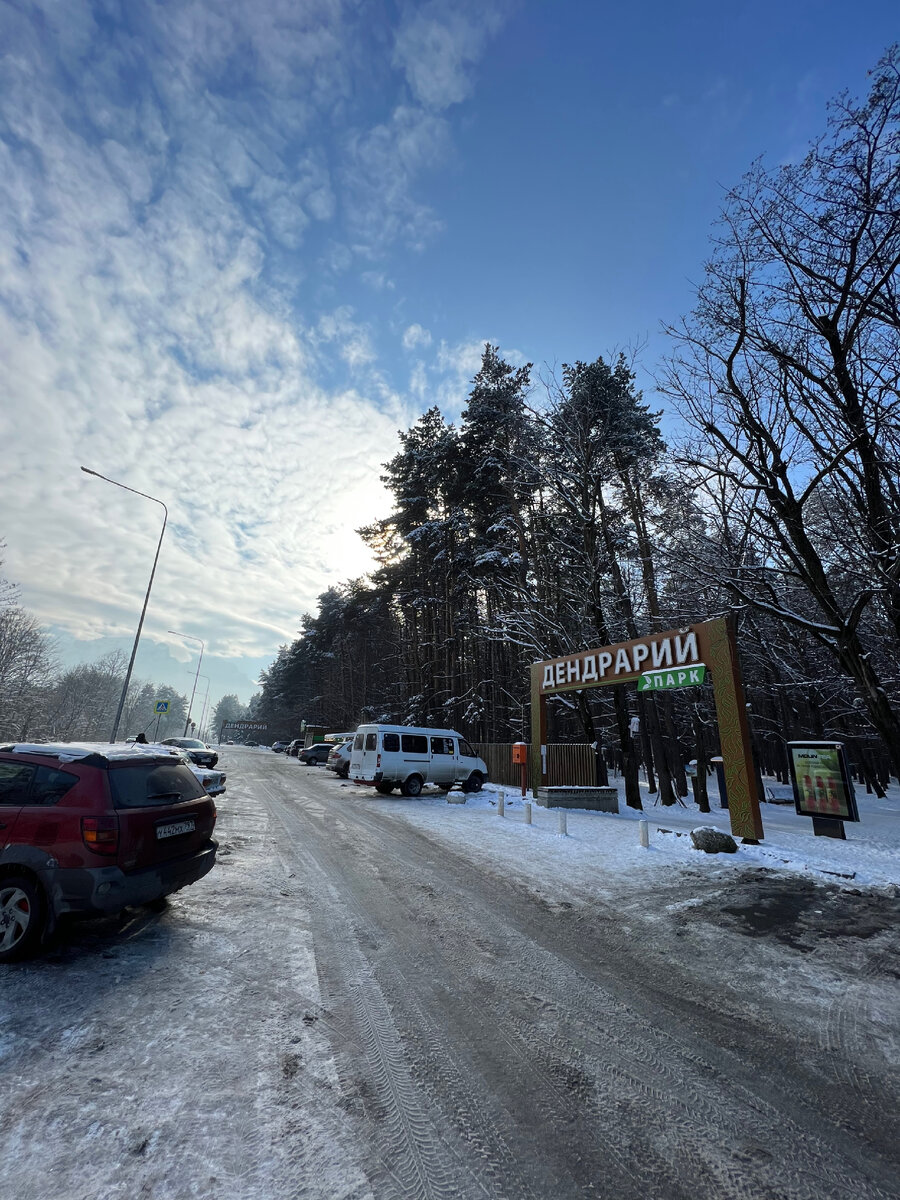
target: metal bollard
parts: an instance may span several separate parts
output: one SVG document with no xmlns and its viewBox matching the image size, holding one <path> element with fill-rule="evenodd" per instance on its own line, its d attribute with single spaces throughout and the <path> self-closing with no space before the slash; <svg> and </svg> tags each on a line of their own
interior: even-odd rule
<svg viewBox="0 0 900 1200">
<path fill-rule="evenodd" d="M 567 815 L 565 810 L 559 810 L 558 817 L 558 836 L 567 836 Z"/>
<path fill-rule="evenodd" d="M 525 802 L 524 809 L 524 822 L 527 826 L 532 824 L 532 806 L 531 802 Z"/>
<path fill-rule="evenodd" d="M 498 790 L 498 815 L 502 817 L 505 815 L 505 793 L 503 789 Z"/>
<path fill-rule="evenodd" d="M 639 822 L 639 830 L 640 846 L 643 848 L 649 848 L 649 825 L 647 819 L 641 819 Z"/>
</svg>

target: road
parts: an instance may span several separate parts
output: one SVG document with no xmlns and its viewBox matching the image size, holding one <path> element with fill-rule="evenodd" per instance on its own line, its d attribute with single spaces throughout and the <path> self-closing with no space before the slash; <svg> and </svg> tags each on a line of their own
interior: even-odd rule
<svg viewBox="0 0 900 1200">
<path fill-rule="evenodd" d="M 0 1191 L 5 1200 L 210 1197 L 285 1200 L 289 1198 L 606 1197 L 610 1200 L 822 1200 L 898 1196 L 897 900 L 781 882 L 749 870 L 728 885 L 683 876 L 646 894 L 555 904 L 416 827 L 414 801 L 370 799 L 324 772 L 277 756 L 236 749 L 223 754 L 229 777 L 220 812 L 221 861 L 209 877 L 174 898 L 164 914 L 137 912 L 72 928 L 43 958 L 5 971 L 0 982 Z"/>
</svg>

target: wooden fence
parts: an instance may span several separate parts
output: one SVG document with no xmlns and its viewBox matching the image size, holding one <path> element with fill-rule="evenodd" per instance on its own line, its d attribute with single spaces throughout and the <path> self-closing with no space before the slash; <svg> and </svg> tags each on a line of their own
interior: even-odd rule
<svg viewBox="0 0 900 1200">
<path fill-rule="evenodd" d="M 596 782 L 596 767 L 595 754 L 590 744 L 552 743 L 547 746 L 548 762 L 548 782 L 550 786 L 593 786 Z M 490 781 L 509 787 L 520 787 L 521 767 L 512 763 L 512 744 L 496 743 L 474 743 L 475 752 L 486 762 Z"/>
</svg>

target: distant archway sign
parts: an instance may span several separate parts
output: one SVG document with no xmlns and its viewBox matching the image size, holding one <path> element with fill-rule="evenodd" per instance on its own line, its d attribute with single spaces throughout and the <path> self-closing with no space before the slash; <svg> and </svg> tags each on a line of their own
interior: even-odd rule
<svg viewBox="0 0 900 1200">
<path fill-rule="evenodd" d="M 245 740 L 244 734 L 252 734 L 257 741 L 261 738 L 265 740 L 268 735 L 268 723 L 245 720 L 239 721 L 223 722 L 220 731 L 220 742 L 232 735 L 241 735 L 241 740 Z"/>
<path fill-rule="evenodd" d="M 695 624 L 682 629 L 650 634 L 645 637 L 533 664 L 531 668 L 531 722 L 530 775 L 532 790 L 547 786 L 547 734 L 546 705 L 547 696 L 567 691 L 638 681 L 642 692 L 701 684 L 705 678 L 712 681 L 733 836 L 752 841 L 762 840 L 763 831 L 733 619 L 722 618 Z"/>
</svg>

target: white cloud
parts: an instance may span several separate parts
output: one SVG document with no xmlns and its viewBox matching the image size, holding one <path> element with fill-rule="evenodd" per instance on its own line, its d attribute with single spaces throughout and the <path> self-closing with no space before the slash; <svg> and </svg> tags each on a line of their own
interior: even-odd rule
<svg viewBox="0 0 900 1200">
<path fill-rule="evenodd" d="M 425 363 L 418 359 L 413 365 L 412 371 L 410 376 L 409 389 L 411 395 L 415 396 L 424 407 L 428 388 L 428 376 Z"/>
<path fill-rule="evenodd" d="M 430 332 L 417 323 L 414 323 L 405 330 L 402 336 L 402 344 L 405 350 L 411 350 L 421 346 L 429 346 L 433 340 Z"/>
<path fill-rule="evenodd" d="M 361 273 L 360 278 L 366 285 L 376 291 L 395 290 L 396 284 L 382 271 L 369 270 Z"/>
<path fill-rule="evenodd" d="M 398 241 L 413 249 L 420 249 L 443 227 L 434 210 L 414 199 L 413 185 L 424 171 L 443 165 L 452 152 L 449 127 L 444 119 L 412 106 L 400 106 L 392 112 L 390 119 L 350 138 L 347 147 L 347 163 L 343 172 L 347 213 L 356 249 L 364 254 L 383 253 L 385 248 Z"/>
<path fill-rule="evenodd" d="M 376 355 L 371 340 L 370 332 L 367 326 L 353 320 L 353 310 L 348 306 L 343 306 L 333 312 L 322 316 L 317 324 L 317 333 L 320 341 L 330 343 L 338 343 L 340 356 L 354 371 L 375 361 Z"/>
<path fill-rule="evenodd" d="M 42 619 L 76 638 L 132 637 L 159 531 L 159 507 L 78 472 L 81 463 L 167 502 L 170 514 L 144 636 L 167 644 L 169 627 L 204 637 L 210 657 L 258 658 L 295 634 L 298 616 L 327 585 L 365 571 L 371 558 L 353 530 L 389 505 L 378 476 L 426 389 L 426 365 L 415 367 L 410 398 L 395 394 L 377 364 L 377 330 L 343 301 L 337 286 L 356 258 L 367 262 L 363 280 L 371 289 L 394 289 L 386 253 L 396 243 L 419 247 L 440 228 L 440 218 L 414 196 L 418 179 L 452 154 L 449 125 L 417 84 L 418 105 L 386 98 L 377 114 L 354 109 L 354 71 L 369 49 L 357 9 L 334 0 L 266 0 L 251 6 L 224 0 L 179 0 L 130 9 L 130 28 L 94 24 L 89 3 L 41 1 L 4 14 L 5 56 L 0 61 L 0 230 L 0 360 L 7 402 L 0 417 L 5 466 L 0 488 L 8 547 L 4 572 L 22 583 L 24 600 Z M 477 40 L 465 37 L 456 49 L 433 50 L 447 63 L 444 96 L 471 66 Z M 430 333 L 412 325 L 413 348 L 429 345 Z M 419 34 L 408 27 L 403 44 L 410 52 Z"/>
<path fill-rule="evenodd" d="M 471 67 L 481 56 L 488 37 L 499 26 L 499 13 L 488 4 L 468 13 L 461 7 L 452 8 L 440 0 L 418 7 L 397 34 L 394 51 L 394 64 L 404 70 L 413 96 L 425 107 L 440 111 L 465 99 L 472 90 Z"/>
<path fill-rule="evenodd" d="M 437 366 L 439 370 L 469 377 L 473 376 L 479 369 L 485 344 L 489 339 L 479 339 L 461 342 L 451 346 L 446 341 L 442 340 L 439 347 L 437 357 Z"/>
</svg>

